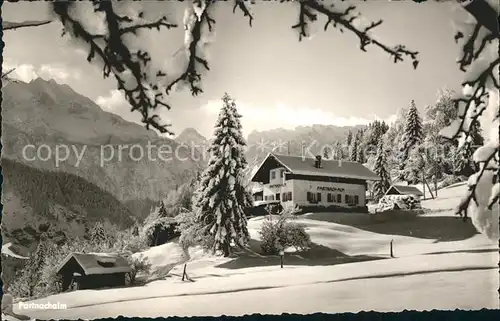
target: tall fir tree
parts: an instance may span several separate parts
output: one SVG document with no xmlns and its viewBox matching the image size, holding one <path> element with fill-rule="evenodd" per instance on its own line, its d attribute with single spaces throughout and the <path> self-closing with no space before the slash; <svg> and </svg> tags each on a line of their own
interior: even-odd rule
<svg viewBox="0 0 500 321">
<path fill-rule="evenodd" d="M 341 142 L 339 141 L 337 141 L 335 145 L 335 152 L 334 156 L 336 160 L 344 160 L 345 157 L 343 147 Z"/>
<path fill-rule="evenodd" d="M 412 100 L 407 115 L 405 123 L 404 131 L 402 139 L 402 144 L 400 152 L 400 170 L 403 172 L 405 168 L 408 158 L 413 147 L 414 147 L 421 143 L 424 135 L 423 130 L 422 120 L 420 116 L 414 100 Z"/>
<path fill-rule="evenodd" d="M 364 150 L 364 145 L 365 147 L 364 140 L 364 131 L 365 130 L 361 129 L 357 132 L 356 137 L 357 143 L 356 160 L 354 160 L 358 162 L 364 164 L 366 161 Z"/>
<path fill-rule="evenodd" d="M 386 152 L 382 141 L 380 141 L 378 145 L 377 153 L 374 167 L 374 171 L 381 179 L 380 181 L 376 181 L 373 185 L 374 197 L 377 202 L 386 192 L 390 186 L 390 176 L 387 170 L 387 161 Z"/>
<path fill-rule="evenodd" d="M 48 238 L 46 233 L 42 233 L 38 244 L 33 253 L 31 254 L 29 259 L 24 267 L 24 269 L 28 271 L 29 278 L 27 284 L 27 289 L 26 289 L 28 297 L 34 296 L 38 288 L 43 285 L 39 277 L 41 273 L 45 263 L 48 252 Z"/>
<path fill-rule="evenodd" d="M 351 131 L 349 130 L 347 134 L 346 141 L 347 146 L 350 147 L 352 143 L 353 137 L 353 135 Z"/>
<path fill-rule="evenodd" d="M 412 100 L 407 116 L 406 120 L 404 133 L 403 138 L 403 149 L 409 152 L 412 147 L 422 142 L 423 136 L 423 129 L 422 120 L 420 116 L 417 108 L 415 104 L 414 100 Z"/>
<path fill-rule="evenodd" d="M 355 162 L 356 162 L 358 158 L 358 153 L 359 143 L 358 139 L 359 137 L 357 134 L 356 136 L 353 140 L 352 144 L 350 147 L 350 151 L 349 160 Z"/>
<path fill-rule="evenodd" d="M 365 154 L 364 145 L 360 143 L 358 146 L 357 151 L 357 157 L 356 161 L 362 164 L 366 163 L 366 159 Z"/>
<path fill-rule="evenodd" d="M 196 194 L 195 211 L 196 216 L 195 221 L 203 228 L 203 232 L 213 237 L 212 252 L 222 251 L 225 256 L 229 256 L 232 242 L 242 247 L 248 244 L 249 238 L 245 209 L 251 205 L 252 201 L 250 193 L 245 189 L 243 175 L 247 163 L 244 153 L 245 141 L 242 134 L 242 128 L 240 120 L 241 116 L 237 111 L 235 102 L 226 93 L 222 99 L 223 105 L 215 126 L 214 138 L 209 149 L 210 157 L 209 164 L 203 174 Z"/>
</svg>

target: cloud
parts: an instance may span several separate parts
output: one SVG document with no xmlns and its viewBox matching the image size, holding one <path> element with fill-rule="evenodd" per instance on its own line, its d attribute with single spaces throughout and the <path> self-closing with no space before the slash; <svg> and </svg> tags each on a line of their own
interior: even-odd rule
<svg viewBox="0 0 500 321">
<path fill-rule="evenodd" d="M 9 76 L 12 78 L 20 80 L 24 82 L 28 82 L 39 77 L 47 80 L 52 79 L 59 83 L 66 83 L 70 80 L 78 80 L 81 78 L 81 74 L 78 69 L 68 68 L 61 64 L 43 64 L 37 67 L 31 64 L 18 64 L 7 61 L 3 63 L 3 70 L 15 69 Z"/>
<path fill-rule="evenodd" d="M 129 104 L 122 93 L 118 89 L 113 89 L 107 95 L 103 96 L 98 96 L 95 101 L 97 105 L 98 105 L 104 110 L 117 115 L 128 121 L 137 123 L 142 124 L 140 115 L 138 111 L 131 112 L 131 108 Z"/>
<path fill-rule="evenodd" d="M 124 108 L 123 107 L 123 106 L 127 106 L 128 104 L 124 96 L 120 91 L 115 89 L 116 90 L 111 90 L 108 95 L 104 96 L 101 96 L 97 97 L 95 102 L 104 109 L 111 112 L 115 112 L 119 111 Z"/>
<path fill-rule="evenodd" d="M 383 119 L 373 114 L 369 118 L 353 117 L 346 118 L 335 115 L 333 112 L 307 107 L 292 107 L 281 103 L 277 103 L 273 106 L 256 106 L 238 101 L 236 102 L 239 113 L 243 115 L 242 123 L 244 134 L 248 135 L 251 131 L 256 130 L 260 131 L 278 128 L 292 129 L 298 126 L 309 126 L 314 124 L 323 125 L 346 126 L 365 125 L 375 120 L 383 120 L 389 123 L 394 122 L 397 116 L 392 114 L 388 119 Z M 215 122 L 221 108 L 221 101 L 210 101 L 201 108 L 207 115 L 206 121 L 211 121 Z"/>
<path fill-rule="evenodd" d="M 21 64 L 21 65 L 10 67 L 13 68 L 17 68 L 9 75 L 11 78 L 15 78 L 25 82 L 28 82 L 38 77 L 38 75 L 34 66 L 27 64 Z"/>
<path fill-rule="evenodd" d="M 66 68 L 57 65 L 43 64 L 39 69 L 38 73 L 42 78 L 53 79 L 59 82 L 63 83 L 70 79 L 80 80 L 81 76 L 79 70 Z"/>
</svg>

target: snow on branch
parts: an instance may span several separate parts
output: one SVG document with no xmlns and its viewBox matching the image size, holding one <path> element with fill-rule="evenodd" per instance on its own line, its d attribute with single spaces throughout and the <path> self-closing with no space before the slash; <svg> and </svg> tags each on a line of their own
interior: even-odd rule
<svg viewBox="0 0 500 321">
<path fill-rule="evenodd" d="M 471 124 L 477 121 L 487 108 L 498 108 L 498 106 L 489 106 L 490 90 L 500 90 L 498 78 L 499 74 L 500 58 L 494 56 L 489 63 L 484 64 L 486 47 L 499 39 L 498 27 L 496 27 L 496 12 L 486 1 L 482 0 L 467 1 L 463 6 L 466 11 L 473 16 L 477 21 L 467 40 L 462 31 L 457 31 L 455 40 L 465 39 L 462 49 L 462 53 L 458 63 L 461 70 L 469 72 L 468 79 L 463 82 L 464 91 L 462 96 L 453 100 L 458 112 L 458 118 L 448 127 L 441 131 L 441 135 L 452 140 L 460 138 L 461 143 L 469 141 Z M 493 171 L 491 196 L 486 208 L 491 211 L 494 204 L 498 202 L 499 194 L 498 180 L 499 148 L 498 132 L 483 145 L 474 152 L 474 161 L 480 164 L 480 170 L 469 179 L 467 193 L 457 208 L 456 213 L 466 220 L 468 216 L 469 206 L 472 200 L 478 207 L 477 186 L 487 171 Z M 498 125 L 499 115 L 497 111 L 494 122 Z"/>
<path fill-rule="evenodd" d="M 177 85 L 182 82 L 189 82 L 191 94 L 195 96 L 204 91 L 200 87 L 202 76 L 197 68 L 200 64 L 205 70 L 210 71 L 208 60 L 200 55 L 201 50 L 200 46 L 203 36 L 203 26 L 207 26 L 208 32 L 212 32 L 215 21 L 209 14 L 209 8 L 213 5 L 213 1 L 203 1 L 199 0 L 194 2 L 192 10 L 186 11 L 184 22 L 186 33 L 185 46 L 187 50 L 188 60 L 185 70 L 182 74 L 172 81 L 166 86 L 166 95 Z"/>
<path fill-rule="evenodd" d="M 343 33 L 345 29 L 356 35 L 359 39 L 360 43 L 360 49 L 366 52 L 367 45 L 371 44 L 378 47 L 390 55 L 396 63 L 404 60 L 404 57 L 410 57 L 414 68 L 416 69 L 419 62 L 417 58 L 418 52 L 409 50 L 403 45 L 398 45 L 391 47 L 380 42 L 369 35 L 369 31 L 382 24 L 383 20 L 379 20 L 370 24 L 364 28 L 358 28 L 353 24 L 354 20 L 360 17 L 360 13 L 354 14 L 355 6 L 349 6 L 344 11 L 334 9 L 334 5 L 326 6 L 322 4 L 317 0 L 304 0 L 299 2 L 299 22 L 291 27 L 299 30 L 299 42 L 304 37 L 309 36 L 307 31 L 310 23 L 317 21 L 317 13 L 324 15 L 328 19 L 324 27 L 325 32 L 330 24 Z"/>
</svg>

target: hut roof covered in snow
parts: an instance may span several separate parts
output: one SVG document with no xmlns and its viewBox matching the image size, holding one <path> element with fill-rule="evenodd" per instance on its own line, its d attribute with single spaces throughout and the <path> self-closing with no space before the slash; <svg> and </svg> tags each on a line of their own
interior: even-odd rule
<svg viewBox="0 0 500 321">
<path fill-rule="evenodd" d="M 403 195 L 408 195 L 423 196 L 423 193 L 417 187 L 413 186 L 393 185 L 386 191 L 385 195 L 392 195 L 396 194 Z"/>
<path fill-rule="evenodd" d="M 59 265 L 56 271 L 58 273 L 70 262 L 73 260 L 82 268 L 86 275 L 99 274 L 127 273 L 132 271 L 132 268 L 126 259 L 120 255 L 107 253 L 85 253 L 73 252 L 68 255 Z"/>
</svg>

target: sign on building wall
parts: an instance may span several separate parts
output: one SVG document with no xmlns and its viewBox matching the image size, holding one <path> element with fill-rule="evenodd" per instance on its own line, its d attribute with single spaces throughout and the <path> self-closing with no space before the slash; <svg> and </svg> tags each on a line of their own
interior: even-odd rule
<svg viewBox="0 0 500 321">
<path fill-rule="evenodd" d="M 319 191 L 323 191 L 340 192 L 345 192 L 345 190 L 344 188 L 332 187 L 318 186 L 317 189 Z"/>
<path fill-rule="evenodd" d="M 287 185 L 285 184 L 272 184 L 274 185 L 269 185 L 269 188 L 277 188 L 284 187 Z"/>
</svg>

